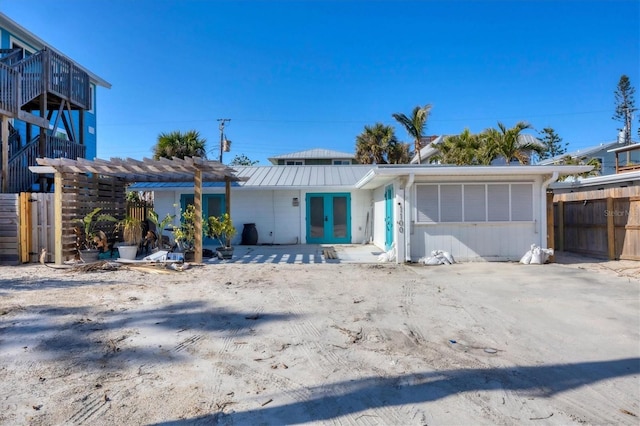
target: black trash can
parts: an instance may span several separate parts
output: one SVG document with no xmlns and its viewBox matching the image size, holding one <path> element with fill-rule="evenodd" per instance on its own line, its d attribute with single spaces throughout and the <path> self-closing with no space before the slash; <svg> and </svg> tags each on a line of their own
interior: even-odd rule
<svg viewBox="0 0 640 426">
<path fill-rule="evenodd" d="M 258 232 L 255 223 L 245 223 L 242 234 L 241 245 L 257 245 L 258 241 Z"/>
</svg>

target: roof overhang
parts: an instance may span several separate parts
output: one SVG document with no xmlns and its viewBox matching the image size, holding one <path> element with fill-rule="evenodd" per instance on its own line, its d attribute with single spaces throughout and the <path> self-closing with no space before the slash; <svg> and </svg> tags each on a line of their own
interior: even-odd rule
<svg viewBox="0 0 640 426">
<path fill-rule="evenodd" d="M 550 188 L 554 190 L 567 190 L 592 187 L 593 186 L 603 186 L 607 185 L 612 186 L 630 186 L 640 184 L 640 171 L 636 171 L 632 172 L 628 172 L 584 178 L 572 181 L 568 181 L 556 182 L 550 185 Z"/>
<path fill-rule="evenodd" d="M 413 175 L 416 177 L 422 176 L 435 177 L 455 177 L 466 176 L 471 177 L 475 176 L 479 177 L 500 176 L 528 176 L 551 175 L 555 173 L 559 175 L 575 175 L 588 172 L 594 167 L 590 166 L 562 166 L 558 165 L 550 166 L 439 166 L 417 166 L 413 167 L 399 166 L 381 166 L 371 170 L 361 179 L 356 183 L 355 187 L 361 189 L 373 189 L 379 187 L 388 183 L 399 177 Z"/>
<path fill-rule="evenodd" d="M 90 160 L 79 158 L 75 160 L 63 158 L 41 158 L 35 159 L 40 166 L 31 166 L 30 170 L 35 173 L 90 173 L 121 178 L 130 183 L 137 182 L 193 182 L 196 172 L 200 171 L 202 181 L 225 182 L 235 182 L 247 180 L 236 176 L 235 170 L 216 161 L 211 161 L 198 157 L 188 157 L 181 159 L 173 157 L 173 159 L 161 158 L 157 160 L 145 158 L 141 160 L 114 158 L 107 160 L 98 159 Z"/>
<path fill-rule="evenodd" d="M 615 153 L 619 153 L 637 150 L 640 150 L 640 144 L 632 144 L 628 145 L 625 145 L 620 147 L 607 150 L 607 152 Z"/>
<path fill-rule="evenodd" d="M 58 50 L 31 32 L 14 21 L 4 14 L 0 12 L 0 25 L 5 28 L 11 33 L 25 42 L 31 45 L 35 48 L 40 49 L 46 48 L 59 54 L 65 57 L 69 57 Z M 88 74 L 92 82 L 100 86 L 110 89 L 112 86 L 110 83 L 76 62 L 77 66 Z"/>
</svg>

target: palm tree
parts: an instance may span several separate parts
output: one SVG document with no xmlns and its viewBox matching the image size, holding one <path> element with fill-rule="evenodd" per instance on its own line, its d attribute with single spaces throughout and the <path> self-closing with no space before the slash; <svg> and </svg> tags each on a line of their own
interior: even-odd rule
<svg viewBox="0 0 640 426">
<path fill-rule="evenodd" d="M 479 135 L 471 133 L 468 127 L 459 135 L 448 136 L 437 146 L 439 153 L 431 158 L 432 162 L 439 162 L 444 164 L 465 165 L 483 164 L 480 156 L 482 145 L 484 142 Z"/>
<path fill-rule="evenodd" d="M 184 133 L 177 131 L 173 131 L 169 133 L 161 133 L 158 137 L 157 143 L 153 149 L 153 159 L 166 158 L 171 158 L 176 157 L 182 159 L 186 157 L 201 157 L 206 159 L 206 152 L 205 148 L 206 140 L 200 137 L 199 131 L 191 130 Z"/>
<path fill-rule="evenodd" d="M 410 152 L 410 145 L 407 143 L 396 142 L 396 143 L 389 146 L 387 157 L 390 164 L 409 164 L 411 159 Z"/>
<path fill-rule="evenodd" d="M 588 159 L 585 157 L 572 157 L 568 155 L 559 160 L 557 164 L 564 165 L 584 165 L 593 166 L 593 169 L 591 171 L 576 175 L 583 178 L 596 176 L 600 175 L 601 165 L 599 158 L 592 158 Z M 572 176 L 566 176 L 560 179 L 565 180 Z"/>
<path fill-rule="evenodd" d="M 357 161 L 363 164 L 386 164 L 390 162 L 390 151 L 395 152 L 394 149 L 398 142 L 394 133 L 394 129 L 390 126 L 386 126 L 381 123 L 377 123 L 372 126 L 365 126 L 363 132 L 356 137 L 356 151 L 355 156 Z"/>
<path fill-rule="evenodd" d="M 529 142 L 523 142 L 521 136 L 521 132 L 526 129 L 532 129 L 532 126 L 526 122 L 520 121 L 513 127 L 509 129 L 502 123 L 498 121 L 498 126 L 499 130 L 495 129 L 488 129 L 484 132 L 489 143 L 493 144 L 496 156 L 502 156 L 505 160 L 507 165 L 510 165 L 511 161 L 515 159 L 521 164 L 529 164 L 530 152 L 541 152 L 542 148 L 540 145 Z"/>
<path fill-rule="evenodd" d="M 424 137 L 423 132 L 426 127 L 426 123 L 432 106 L 428 104 L 423 107 L 417 106 L 413 109 L 411 117 L 407 117 L 405 114 L 397 113 L 392 114 L 392 117 L 402 125 L 410 136 L 414 139 L 415 150 L 418 156 L 418 164 L 421 164 L 421 155 L 420 151 L 421 147 L 421 139 Z"/>
</svg>

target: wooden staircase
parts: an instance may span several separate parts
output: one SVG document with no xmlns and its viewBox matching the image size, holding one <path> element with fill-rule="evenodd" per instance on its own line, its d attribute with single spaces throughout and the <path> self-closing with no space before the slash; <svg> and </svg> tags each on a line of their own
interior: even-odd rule
<svg viewBox="0 0 640 426">
<path fill-rule="evenodd" d="M 6 120 L 12 118 L 27 122 L 27 127 L 34 125 L 40 128 L 39 134 L 23 145 L 19 133 L 11 126 L 7 126 L 9 135 L 8 139 L 8 146 L 3 146 L 0 155 L 2 174 L 2 192 L 11 192 L 32 191 L 37 178 L 27 167 L 36 165 L 35 159 L 39 157 L 60 158 L 85 158 L 86 148 L 81 137 L 76 136 L 72 123 L 67 133 L 70 140 L 60 139 L 51 135 L 49 123 L 53 113 L 57 112 L 55 128 L 60 117 L 66 127 L 72 122 L 71 111 L 82 111 L 91 109 L 90 79 L 88 74 L 69 59 L 47 48 L 25 57 L 23 49 L 0 49 L 0 119 Z"/>
</svg>

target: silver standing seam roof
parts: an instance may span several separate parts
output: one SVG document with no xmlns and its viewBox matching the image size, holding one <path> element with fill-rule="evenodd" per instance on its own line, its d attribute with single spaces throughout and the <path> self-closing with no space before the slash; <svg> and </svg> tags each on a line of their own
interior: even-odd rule
<svg viewBox="0 0 640 426">
<path fill-rule="evenodd" d="M 356 183 L 362 179 L 369 171 L 378 166 L 374 165 L 304 165 L 300 166 L 234 166 L 236 177 L 247 180 L 243 182 L 233 182 L 232 186 L 237 189 L 244 188 L 248 189 L 259 188 L 287 189 L 320 187 L 349 188 L 355 188 Z M 192 187 L 194 183 L 186 182 L 140 182 L 132 185 L 128 188 L 136 190 L 158 190 L 174 188 Z M 212 187 L 223 187 L 224 183 L 204 181 L 203 188 Z"/>
<path fill-rule="evenodd" d="M 308 150 L 295 152 L 274 156 L 269 158 L 270 161 L 274 160 L 285 159 L 294 159 L 298 160 L 309 159 L 351 159 L 355 158 L 354 154 L 352 153 L 343 152 L 332 150 L 317 148 Z"/>
<path fill-rule="evenodd" d="M 577 150 L 558 155 L 538 162 L 539 165 L 550 165 L 562 160 L 566 157 L 576 158 L 587 157 L 603 150 L 608 150 L 613 147 L 623 146 L 616 141 L 602 143 L 598 145 Z"/>
</svg>

